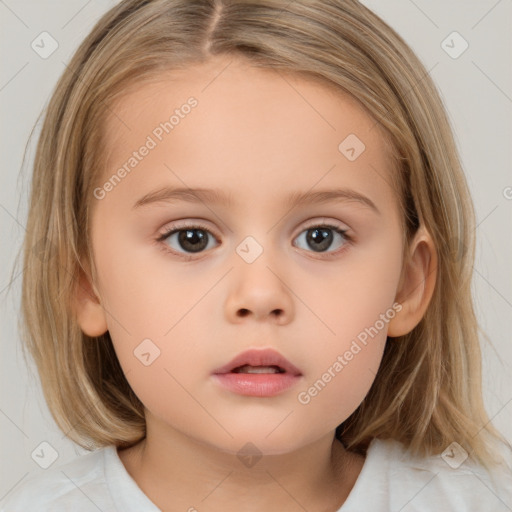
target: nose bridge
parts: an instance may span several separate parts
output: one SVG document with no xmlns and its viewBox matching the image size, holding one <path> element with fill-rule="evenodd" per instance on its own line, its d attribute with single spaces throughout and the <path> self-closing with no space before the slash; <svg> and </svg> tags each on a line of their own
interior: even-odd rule
<svg viewBox="0 0 512 512">
<path fill-rule="evenodd" d="M 293 303 L 289 288 L 285 285 L 287 277 L 283 275 L 286 266 L 285 255 L 280 253 L 280 248 L 275 244 L 273 234 L 263 230 L 257 234 L 245 236 L 235 249 L 234 271 L 232 275 L 232 282 L 226 304 L 227 315 L 232 319 L 239 318 L 251 315 L 259 319 L 276 316 L 282 319 L 291 319 Z"/>
</svg>

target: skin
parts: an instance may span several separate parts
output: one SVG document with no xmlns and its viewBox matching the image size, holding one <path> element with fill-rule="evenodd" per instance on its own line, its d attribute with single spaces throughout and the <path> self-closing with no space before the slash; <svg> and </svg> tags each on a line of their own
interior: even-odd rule
<svg viewBox="0 0 512 512">
<path fill-rule="evenodd" d="M 135 89 L 117 103 L 105 126 L 109 156 L 100 187 L 146 140 L 147 136 L 193 95 L 199 103 L 103 200 L 92 199 L 92 246 L 97 276 L 83 274 L 76 301 L 77 318 L 83 331 L 93 337 L 109 331 L 126 378 L 146 408 L 147 438 L 132 448 L 118 452 L 123 463 L 140 488 L 162 511 L 187 510 L 229 511 L 233 510 L 334 511 L 346 500 L 363 466 L 364 457 L 348 452 L 334 437 L 335 429 L 360 405 L 376 376 L 387 338 L 407 334 L 421 319 L 430 301 L 435 281 L 436 256 L 431 236 L 421 227 L 408 249 L 410 260 L 402 261 L 402 232 L 396 192 L 390 185 L 392 171 L 387 142 L 372 118 L 350 97 L 313 81 L 252 67 L 242 60 L 217 58 Z M 261 398 L 236 395 L 216 385 L 210 373 L 247 348 L 273 347 L 303 372 L 297 385 L 277 396 Z M 358 334 L 375 323 L 396 302 L 403 308 L 308 404 L 299 403 L 297 395 L 315 383 L 349 347 Z M 235 204 L 161 202 L 133 209 L 139 198 L 162 186 L 220 188 L 231 193 Z M 290 193 L 350 187 L 371 199 L 380 213 L 356 201 L 336 201 L 291 208 L 284 203 Z M 188 253 L 175 236 L 157 243 L 156 238 L 178 220 L 192 225 L 199 220 L 210 230 L 208 247 L 200 253 Z M 307 230 L 326 222 L 347 230 L 351 242 L 332 231 L 333 243 L 320 253 L 306 240 Z M 355 161 L 349 161 L 337 148 L 349 134 L 355 134 L 367 147 Z M 248 263 L 235 251 L 246 236 L 252 236 L 264 251 L 253 263 Z M 134 356 L 134 349 L 147 337 L 159 348 L 160 356 L 147 366 Z M 263 458 L 249 468 L 236 455 L 248 441 L 257 447 Z M 193 256 L 189 262 L 178 253 Z"/>
</svg>

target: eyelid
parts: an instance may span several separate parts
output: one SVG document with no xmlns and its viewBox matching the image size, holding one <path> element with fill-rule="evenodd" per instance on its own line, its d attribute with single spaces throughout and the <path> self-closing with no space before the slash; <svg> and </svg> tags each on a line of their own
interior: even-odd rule
<svg viewBox="0 0 512 512">
<path fill-rule="evenodd" d="M 175 221 L 169 226 L 163 228 L 160 232 L 160 236 L 156 239 L 159 241 L 165 240 L 172 233 L 181 230 L 199 228 L 212 234 L 218 243 L 220 237 L 218 235 L 215 231 L 200 220 L 190 219 L 192 220 Z M 343 227 L 339 221 L 331 221 L 324 217 L 320 217 L 319 220 L 312 219 L 304 225 L 303 223 L 297 232 L 293 236 L 293 240 L 302 232 L 313 227 L 324 226 L 345 232 L 350 229 L 347 227 Z M 350 238 L 347 234 L 347 238 Z"/>
<path fill-rule="evenodd" d="M 315 220 L 307 221 L 306 224 L 301 225 L 300 229 L 294 236 L 294 238 L 303 231 L 309 229 L 313 227 L 323 226 L 328 227 L 345 232 L 350 229 L 344 224 L 339 221 L 334 221 L 324 217 L 319 217 L 320 220 Z"/>
<path fill-rule="evenodd" d="M 194 220 L 186 221 L 180 221 L 178 220 L 169 225 L 165 227 L 160 231 L 160 235 L 157 239 L 157 241 L 163 241 L 173 233 L 177 231 L 189 229 L 196 229 L 198 228 L 212 234 L 218 242 L 219 238 L 213 229 L 201 221 Z"/>
</svg>

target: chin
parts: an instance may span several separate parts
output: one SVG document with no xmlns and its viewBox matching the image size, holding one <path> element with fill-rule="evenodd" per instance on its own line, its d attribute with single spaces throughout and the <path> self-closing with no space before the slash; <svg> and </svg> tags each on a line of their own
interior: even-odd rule
<svg viewBox="0 0 512 512">
<path fill-rule="evenodd" d="M 286 455 L 300 449 L 311 442 L 302 438 L 298 438 L 293 433 L 284 431 L 280 436 L 275 433 L 269 434 L 268 428 L 261 431 L 256 429 L 252 429 L 241 432 L 236 432 L 230 431 L 234 438 L 226 439 L 217 439 L 218 442 L 206 441 L 217 449 L 236 456 L 241 459 L 254 457 Z"/>
</svg>

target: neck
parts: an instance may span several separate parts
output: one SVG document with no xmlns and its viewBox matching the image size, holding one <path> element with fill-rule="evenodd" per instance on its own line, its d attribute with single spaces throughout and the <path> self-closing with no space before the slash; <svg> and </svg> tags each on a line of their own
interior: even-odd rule
<svg viewBox="0 0 512 512">
<path fill-rule="evenodd" d="M 152 422 L 152 428 L 148 428 L 146 438 L 131 448 L 119 451 L 119 455 L 128 472 L 141 489 L 162 512 L 203 509 L 226 512 L 243 510 L 249 512 L 277 510 L 284 511 L 307 510 L 311 512 L 336 512 L 346 499 L 355 482 L 365 458 L 347 451 L 334 436 L 334 431 L 325 436 L 290 453 L 251 458 L 225 452 L 191 437 L 166 425 L 162 428 Z"/>
</svg>

